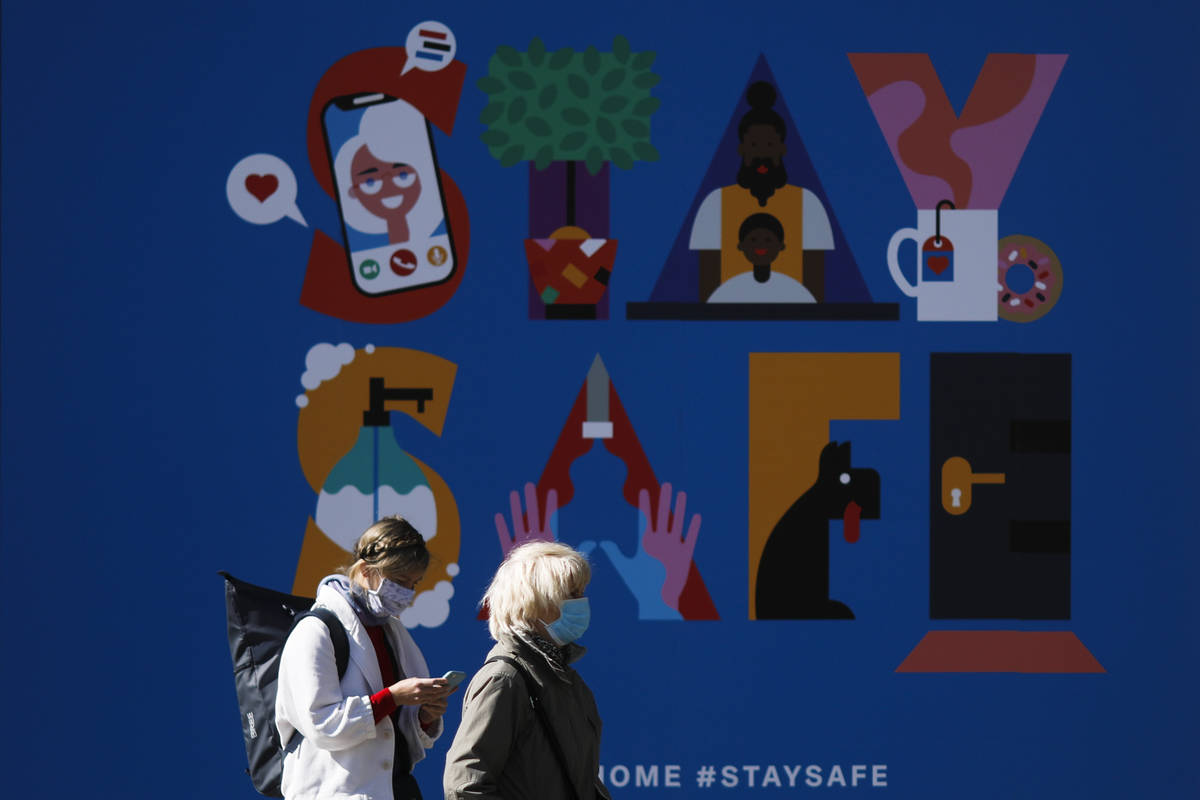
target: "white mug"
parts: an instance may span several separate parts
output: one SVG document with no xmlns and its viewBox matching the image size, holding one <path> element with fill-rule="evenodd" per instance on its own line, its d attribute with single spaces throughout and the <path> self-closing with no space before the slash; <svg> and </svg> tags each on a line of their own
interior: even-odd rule
<svg viewBox="0 0 1200 800">
<path fill-rule="evenodd" d="M 917 299 L 917 319 L 921 321 L 997 321 L 998 210 L 992 209 L 980 210 L 943 208 L 939 211 L 934 209 L 918 209 L 917 228 L 903 228 L 895 232 L 888 243 L 887 262 L 891 277 L 904 294 Z M 899 247 L 906 240 L 913 240 L 917 245 L 916 284 L 909 283 L 898 263 Z"/>
</svg>

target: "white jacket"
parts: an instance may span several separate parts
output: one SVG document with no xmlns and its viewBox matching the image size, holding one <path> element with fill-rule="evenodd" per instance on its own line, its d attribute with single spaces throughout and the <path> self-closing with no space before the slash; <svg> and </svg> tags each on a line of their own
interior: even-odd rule
<svg viewBox="0 0 1200 800">
<path fill-rule="evenodd" d="M 276 722 L 285 751 L 295 731 L 303 736 L 297 747 L 285 756 L 282 783 L 283 796 L 289 800 L 325 800 L 332 798 L 391 800 L 395 734 L 389 717 L 375 724 L 370 696 L 384 687 L 374 645 L 345 597 L 331 583 L 346 578 L 332 575 L 320 583 L 315 603 L 333 611 L 345 627 L 349 642 L 349 659 L 346 672 L 339 684 L 333 647 L 328 629 L 319 618 L 303 619 L 290 634 L 281 655 L 276 702 Z M 386 636 L 406 677 L 429 677 L 426 660 L 401 622 L 391 618 L 385 625 Z M 443 729 L 440 719 L 430 736 L 418 724 L 418 706 L 402 706 L 398 727 L 404 733 L 413 765 L 420 761 Z"/>
</svg>

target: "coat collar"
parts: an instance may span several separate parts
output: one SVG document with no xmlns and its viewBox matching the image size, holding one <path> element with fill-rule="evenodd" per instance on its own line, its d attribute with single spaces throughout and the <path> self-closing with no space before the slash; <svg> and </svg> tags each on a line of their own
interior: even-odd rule
<svg viewBox="0 0 1200 800">
<path fill-rule="evenodd" d="M 369 686 L 382 687 L 383 680 L 374 646 L 367 631 L 348 601 L 330 580 L 340 578 L 344 580 L 343 576 L 331 576 L 321 581 L 318 589 L 316 603 L 333 611 L 343 625 L 352 644 L 349 650 L 350 659 L 354 662 L 367 680 Z M 392 633 L 390 638 L 394 639 L 396 634 Z M 388 628 L 390 622 L 383 627 Z"/>
<path fill-rule="evenodd" d="M 574 643 L 568 644 L 564 649 L 568 666 L 564 668 L 559 666 L 525 638 L 518 636 L 505 636 L 497 645 L 493 652 L 507 652 L 516 656 L 530 667 L 536 676 L 550 674 L 563 683 L 572 683 L 576 675 L 575 670 L 570 666 L 586 652 L 586 648 Z M 544 683 L 545 677 L 539 681 Z"/>
</svg>

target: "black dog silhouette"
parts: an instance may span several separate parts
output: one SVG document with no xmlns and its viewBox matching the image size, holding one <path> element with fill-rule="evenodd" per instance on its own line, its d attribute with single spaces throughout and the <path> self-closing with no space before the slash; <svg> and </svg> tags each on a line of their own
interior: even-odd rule
<svg viewBox="0 0 1200 800">
<path fill-rule="evenodd" d="M 829 598 L 829 519 L 843 519 L 845 540 L 852 542 L 858 539 L 860 519 L 879 519 L 880 482 L 878 473 L 872 469 L 851 468 L 850 443 L 829 442 L 819 456 L 819 473 L 815 483 L 795 501 L 779 520 L 768 539 L 759 564 L 756 589 L 756 615 L 758 619 L 855 619 L 849 606 Z"/>
</svg>

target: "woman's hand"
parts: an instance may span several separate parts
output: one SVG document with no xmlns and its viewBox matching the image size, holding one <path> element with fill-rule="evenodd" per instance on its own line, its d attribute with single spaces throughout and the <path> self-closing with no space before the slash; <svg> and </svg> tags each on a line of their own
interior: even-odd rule
<svg viewBox="0 0 1200 800">
<path fill-rule="evenodd" d="M 441 699 L 422 704 L 418 714 L 418 718 L 420 723 L 423 727 L 428 728 L 434 724 L 447 710 L 448 700 L 446 696 Z M 452 693 L 458 689 L 456 687 L 448 691 L 447 695 Z"/>
<path fill-rule="evenodd" d="M 421 705 L 441 703 L 444 712 L 445 706 L 445 698 L 452 690 L 444 678 L 407 678 L 390 685 L 389 690 L 397 706 L 410 705 Z"/>
</svg>

